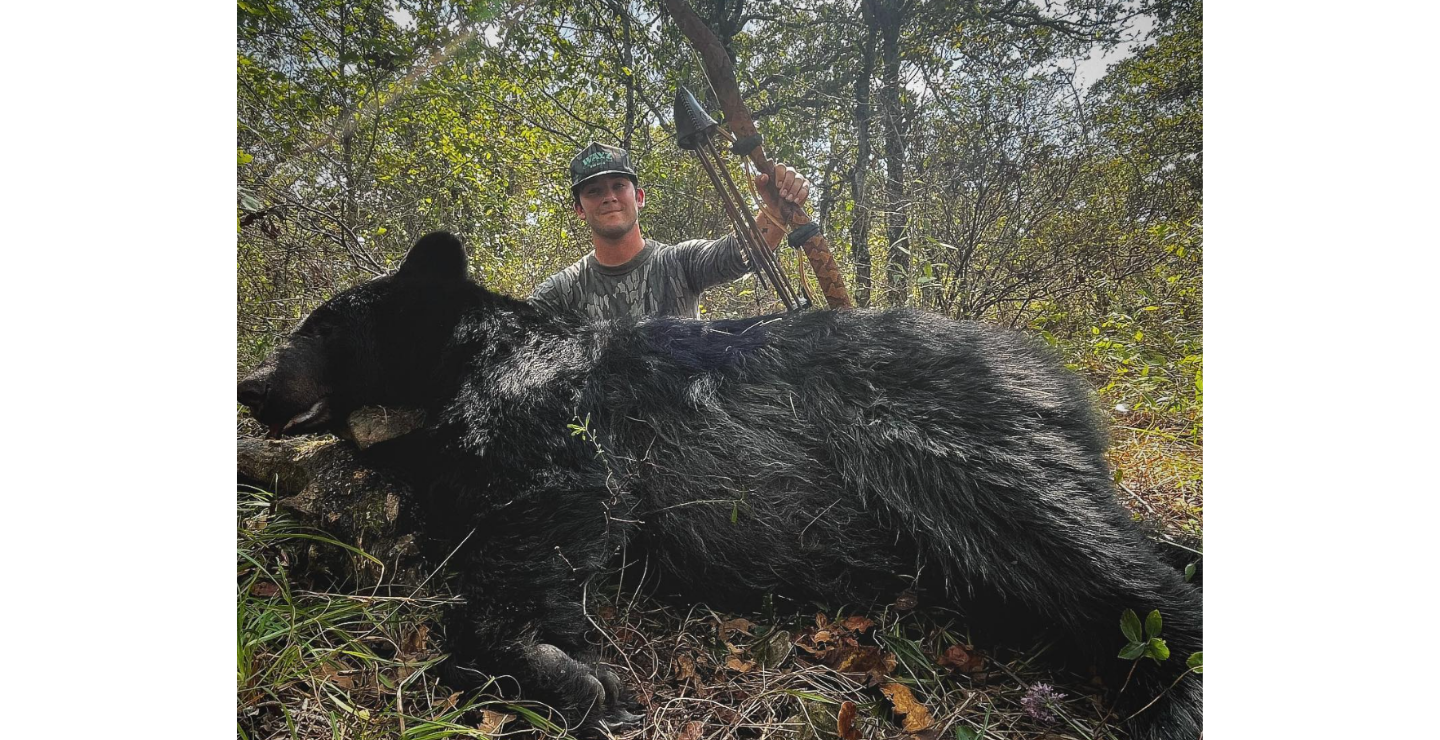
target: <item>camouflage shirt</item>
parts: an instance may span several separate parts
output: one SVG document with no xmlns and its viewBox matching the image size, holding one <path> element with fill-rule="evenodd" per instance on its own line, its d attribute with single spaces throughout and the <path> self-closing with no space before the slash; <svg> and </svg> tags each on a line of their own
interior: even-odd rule
<svg viewBox="0 0 1440 740">
<path fill-rule="evenodd" d="M 749 268 L 734 234 L 714 240 L 691 240 L 672 246 L 648 238 L 639 253 L 625 264 L 611 267 L 600 264 L 592 253 L 544 281 L 529 298 L 531 303 L 552 312 L 567 311 L 579 313 L 595 320 L 606 319 L 635 320 L 645 316 L 659 315 L 697 318 L 700 295 L 707 288 L 735 280 L 747 273 Z"/>
</svg>

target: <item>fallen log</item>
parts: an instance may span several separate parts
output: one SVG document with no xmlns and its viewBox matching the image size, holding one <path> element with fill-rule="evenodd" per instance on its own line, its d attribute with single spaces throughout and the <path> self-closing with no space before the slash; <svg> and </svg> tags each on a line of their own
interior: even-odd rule
<svg viewBox="0 0 1440 740">
<path fill-rule="evenodd" d="M 421 556 L 415 534 L 407 529 L 404 506 L 409 499 L 408 488 L 398 478 L 366 463 L 359 452 L 379 443 L 394 439 L 418 428 L 423 419 L 418 412 L 367 408 L 350 415 L 343 439 L 325 438 L 271 439 L 244 437 L 237 438 L 237 472 L 239 482 L 274 493 L 276 509 L 289 514 L 300 522 L 376 557 L 380 564 L 321 541 L 305 545 L 306 569 L 312 576 L 322 572 L 360 587 L 420 583 L 430 571 Z"/>
</svg>

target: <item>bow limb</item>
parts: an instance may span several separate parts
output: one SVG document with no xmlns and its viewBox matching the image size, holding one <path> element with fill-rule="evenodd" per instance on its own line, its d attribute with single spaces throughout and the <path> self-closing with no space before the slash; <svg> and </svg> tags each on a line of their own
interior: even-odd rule
<svg viewBox="0 0 1440 740">
<path fill-rule="evenodd" d="M 720 42 L 685 0 L 664 0 L 665 5 L 681 30 L 699 52 L 706 75 L 716 93 L 728 127 L 739 141 L 758 135 L 753 118 L 740 93 L 733 64 Z M 831 308 L 849 308 L 853 305 L 827 240 L 817 231 L 801 245 Z M 774 166 L 765 155 L 763 147 L 757 144 L 748 155 L 759 172 L 770 176 L 765 186 L 779 206 L 787 227 L 793 229 L 809 224 L 811 220 L 804 210 L 780 198 L 773 174 Z"/>
</svg>

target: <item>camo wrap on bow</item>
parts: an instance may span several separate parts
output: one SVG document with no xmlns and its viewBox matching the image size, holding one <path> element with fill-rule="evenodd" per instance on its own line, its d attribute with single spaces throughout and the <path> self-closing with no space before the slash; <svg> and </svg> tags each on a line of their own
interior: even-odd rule
<svg viewBox="0 0 1440 740">
<path fill-rule="evenodd" d="M 738 154 L 747 154 L 743 149 L 753 143 L 747 155 L 760 173 L 770 176 L 766 186 L 774 200 L 780 204 L 780 213 L 794 240 L 797 235 L 805 240 L 801 244 L 830 308 L 851 308 L 853 303 L 826 239 L 803 209 L 780 198 L 773 177 L 774 166 L 765 155 L 753 118 L 740 93 L 731 61 L 718 40 L 685 0 L 664 0 L 665 5 L 682 31 L 700 53 L 707 78 L 717 95 L 727 126 L 737 139 Z"/>
</svg>

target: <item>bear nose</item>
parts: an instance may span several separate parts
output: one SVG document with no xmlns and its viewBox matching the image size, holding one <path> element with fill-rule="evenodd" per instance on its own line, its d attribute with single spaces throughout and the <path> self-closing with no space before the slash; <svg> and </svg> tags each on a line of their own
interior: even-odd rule
<svg viewBox="0 0 1440 740">
<path fill-rule="evenodd" d="M 262 379 L 251 376 L 238 383 L 237 392 L 238 401 L 248 407 L 253 411 L 260 409 L 263 405 L 268 393 L 267 383 Z"/>
</svg>

